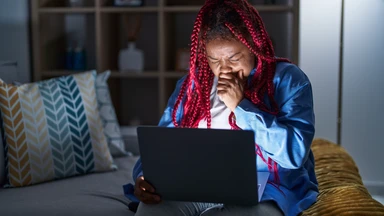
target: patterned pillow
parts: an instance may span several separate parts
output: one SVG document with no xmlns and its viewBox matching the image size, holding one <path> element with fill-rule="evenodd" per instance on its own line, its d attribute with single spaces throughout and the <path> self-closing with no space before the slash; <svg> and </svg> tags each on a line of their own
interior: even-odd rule
<svg viewBox="0 0 384 216">
<path fill-rule="evenodd" d="M 129 155 L 132 153 L 126 152 L 123 138 L 120 131 L 120 126 L 118 122 L 113 104 L 111 99 L 108 85 L 107 81 L 110 75 L 110 70 L 105 72 L 97 75 L 96 82 L 96 89 L 97 99 L 100 115 L 107 140 L 112 156 L 120 156 Z"/>
<path fill-rule="evenodd" d="M 7 187 L 19 187 L 72 176 L 95 172 L 107 171 L 116 169 L 105 138 L 97 105 L 95 86 L 96 72 L 90 72 L 57 78 L 39 82 L 17 86 L 2 83 L 0 87 L 0 106 L 5 136 L 5 150 L 7 174 Z"/>
</svg>

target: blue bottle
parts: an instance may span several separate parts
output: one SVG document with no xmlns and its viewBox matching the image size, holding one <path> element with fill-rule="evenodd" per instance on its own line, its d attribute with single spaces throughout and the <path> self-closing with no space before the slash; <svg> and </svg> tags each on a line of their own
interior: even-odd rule
<svg viewBox="0 0 384 216">
<path fill-rule="evenodd" d="M 69 70 L 73 70 L 73 65 L 74 51 L 72 47 L 68 47 L 66 50 L 65 57 L 65 69 Z"/>
<path fill-rule="evenodd" d="M 86 70 L 86 56 L 85 49 L 81 47 L 76 47 L 74 51 L 73 60 L 73 70 Z"/>
</svg>

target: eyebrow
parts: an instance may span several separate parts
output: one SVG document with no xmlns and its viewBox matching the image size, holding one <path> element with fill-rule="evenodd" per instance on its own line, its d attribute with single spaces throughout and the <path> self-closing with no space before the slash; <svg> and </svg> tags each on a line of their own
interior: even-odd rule
<svg viewBox="0 0 384 216">
<path fill-rule="evenodd" d="M 228 58 L 230 59 L 237 55 L 241 53 L 242 52 L 238 52 L 236 53 L 230 57 Z"/>
<path fill-rule="evenodd" d="M 239 54 L 241 54 L 241 52 L 238 52 L 229 57 L 229 59 L 230 59 L 234 57 Z M 210 56 L 207 57 L 213 60 L 219 60 Z"/>
<path fill-rule="evenodd" d="M 210 56 L 207 57 L 213 60 L 219 60 Z"/>
</svg>

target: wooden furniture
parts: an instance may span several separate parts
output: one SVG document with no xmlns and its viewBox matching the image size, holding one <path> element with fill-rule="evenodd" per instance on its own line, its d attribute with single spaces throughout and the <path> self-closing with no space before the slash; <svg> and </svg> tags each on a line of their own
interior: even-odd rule
<svg viewBox="0 0 384 216">
<path fill-rule="evenodd" d="M 157 124 L 166 105 L 168 98 L 174 89 L 176 81 L 186 73 L 175 71 L 177 55 L 180 49 L 187 48 L 190 41 L 190 36 L 196 15 L 204 1 L 200 0 L 145 0 L 144 7 L 113 7 L 113 0 L 84 0 L 84 7 L 68 7 L 67 0 L 37 0 L 31 2 L 31 6 L 33 22 L 32 26 L 33 38 L 33 75 L 34 81 L 75 73 L 64 69 L 65 54 L 70 38 L 78 38 L 82 39 L 87 55 L 87 69 L 95 69 L 99 72 L 111 69 L 110 89 L 118 116 L 121 125 L 128 125 L 138 118 L 141 124 Z M 263 0 L 251 0 L 252 4 L 258 9 L 274 42 L 277 55 L 290 58 L 293 62 L 298 63 L 298 32 L 299 0 L 281 0 L 272 5 L 265 5 Z M 127 46 L 127 30 L 128 26 L 124 26 L 123 15 L 140 14 L 142 26 L 136 42 L 137 47 L 144 51 L 145 61 L 144 72 L 140 73 L 118 71 L 118 52 Z"/>
</svg>

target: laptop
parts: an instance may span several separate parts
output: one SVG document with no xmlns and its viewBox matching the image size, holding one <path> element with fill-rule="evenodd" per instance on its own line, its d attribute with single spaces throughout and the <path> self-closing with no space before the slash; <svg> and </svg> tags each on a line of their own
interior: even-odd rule
<svg viewBox="0 0 384 216">
<path fill-rule="evenodd" d="M 237 130 L 207 129 L 177 128 L 172 128 L 152 126 L 137 127 L 137 132 L 142 165 L 143 171 L 146 181 L 153 185 L 156 191 L 164 200 L 197 202 L 220 203 L 234 205 L 256 205 L 259 201 L 259 191 L 264 189 L 268 176 L 264 176 L 263 184 L 257 184 L 256 159 L 253 131 Z"/>
</svg>

